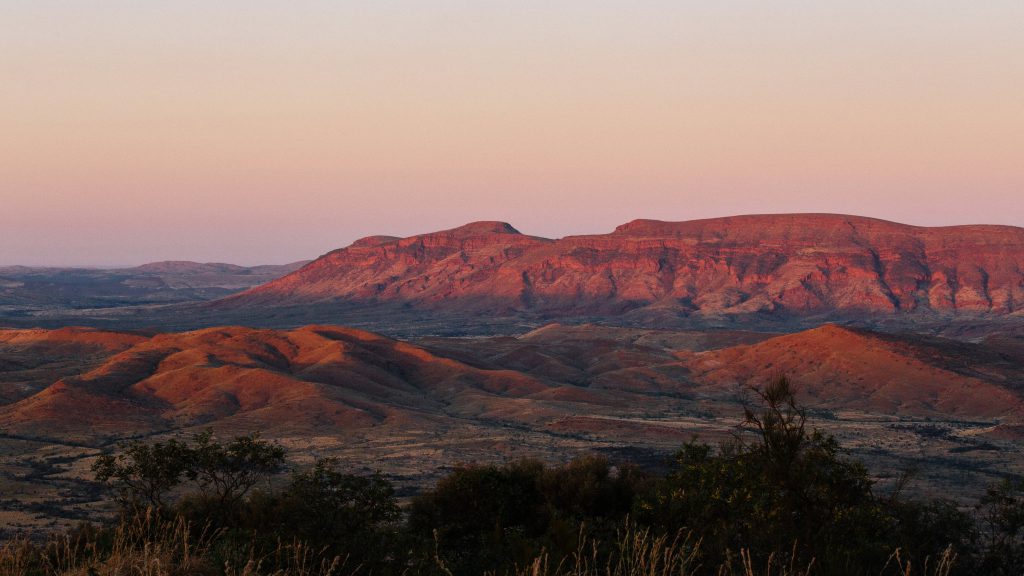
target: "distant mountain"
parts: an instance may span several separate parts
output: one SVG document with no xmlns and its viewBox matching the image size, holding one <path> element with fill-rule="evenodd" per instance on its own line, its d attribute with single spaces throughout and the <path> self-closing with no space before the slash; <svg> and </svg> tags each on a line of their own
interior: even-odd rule
<svg viewBox="0 0 1024 576">
<path fill-rule="evenodd" d="M 281 278 L 211 304 L 211 311 L 241 310 L 257 316 L 260 310 L 282 307 L 313 307 L 327 312 L 333 307 L 395 305 L 414 310 L 499 315 L 538 314 L 545 318 L 592 316 L 621 318 L 653 326 L 667 318 L 759 316 L 785 318 L 815 317 L 825 319 L 871 316 L 894 316 L 931 319 L 963 315 L 1019 317 L 1024 309 L 1024 228 L 1005 226 L 918 227 L 863 217 L 826 214 L 785 214 L 741 216 L 684 222 L 632 221 L 605 235 L 574 236 L 553 240 L 524 235 L 505 222 L 477 222 L 454 229 L 404 238 L 374 236 L 331 252 Z"/>
<path fill-rule="evenodd" d="M 274 279 L 301 268 L 307 261 L 283 265 L 268 265 L 249 267 L 218 263 L 201 263 L 182 261 L 166 261 L 147 264 L 132 268 L 37 268 L 20 266 L 0 267 L 0 318 L 40 314 L 51 315 L 92 308 L 103 309 L 132 306 L 202 301 L 220 298 Z"/>
<path fill-rule="evenodd" d="M 150 263 L 127 269 L 133 272 L 141 274 L 166 275 L 197 276 L 251 276 L 263 278 L 275 278 L 294 271 L 311 262 L 307 260 L 280 265 L 260 265 L 248 267 L 225 263 L 201 263 L 189 261 L 163 261 Z"/>
</svg>

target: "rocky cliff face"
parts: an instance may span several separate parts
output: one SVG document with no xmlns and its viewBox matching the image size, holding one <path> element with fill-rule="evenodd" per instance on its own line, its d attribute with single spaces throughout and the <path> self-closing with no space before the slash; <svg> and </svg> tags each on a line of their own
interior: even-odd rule
<svg viewBox="0 0 1024 576">
<path fill-rule="evenodd" d="M 919 313 L 944 315 L 961 312 L 1006 315 L 1024 310 L 1024 228 L 1004 226 L 916 227 L 869 218 L 824 214 L 744 216 L 684 222 L 632 221 L 605 235 L 575 236 L 552 240 L 522 235 L 507 223 L 477 222 L 456 229 L 405 238 L 371 237 L 327 254 L 289 275 L 221 302 L 227 306 L 351 303 L 401 303 L 429 309 L 448 308 L 504 312 L 531 311 L 549 314 L 618 314 L 642 308 L 665 310 L 680 314 L 724 315 L 757 313 L 783 315 Z"/>
</svg>

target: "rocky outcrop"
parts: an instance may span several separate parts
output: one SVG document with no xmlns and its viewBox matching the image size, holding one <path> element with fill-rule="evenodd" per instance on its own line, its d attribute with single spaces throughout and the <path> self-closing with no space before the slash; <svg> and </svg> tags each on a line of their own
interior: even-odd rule
<svg viewBox="0 0 1024 576">
<path fill-rule="evenodd" d="M 643 308 L 664 309 L 676 314 L 725 315 L 754 314 L 790 315 L 911 314 L 943 315 L 961 313 L 1005 315 L 1024 310 L 1024 228 L 1004 226 L 917 227 L 864 217 L 824 214 L 788 214 L 743 216 L 683 222 L 638 220 L 622 225 L 610 234 L 566 237 L 552 240 L 523 235 L 504 222 L 478 222 L 450 230 L 405 238 L 371 237 L 325 255 L 289 275 L 217 303 L 226 307 L 344 303 L 399 303 L 427 309 L 446 308 L 503 312 L 532 311 L 549 315 L 620 314 Z"/>
</svg>

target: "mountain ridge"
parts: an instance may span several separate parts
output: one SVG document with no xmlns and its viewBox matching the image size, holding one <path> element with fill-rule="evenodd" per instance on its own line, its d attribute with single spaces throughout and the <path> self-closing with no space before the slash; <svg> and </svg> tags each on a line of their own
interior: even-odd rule
<svg viewBox="0 0 1024 576">
<path fill-rule="evenodd" d="M 369 237 L 326 254 L 288 275 L 210 304 L 214 309 L 263 308 L 270 306 L 395 303 L 427 310 L 491 311 L 504 313 L 539 312 L 552 319 L 587 314 L 615 316 L 646 311 L 678 316 L 730 316 L 757 314 L 774 316 L 932 314 L 975 313 L 1004 316 L 1024 309 L 1024 228 L 996 225 L 921 227 L 864 217 L 832 214 L 775 214 L 738 216 L 678 222 L 639 219 L 619 226 L 611 233 L 547 239 L 522 234 L 505 222 L 478 222 L 448 230 L 405 237 Z"/>
</svg>

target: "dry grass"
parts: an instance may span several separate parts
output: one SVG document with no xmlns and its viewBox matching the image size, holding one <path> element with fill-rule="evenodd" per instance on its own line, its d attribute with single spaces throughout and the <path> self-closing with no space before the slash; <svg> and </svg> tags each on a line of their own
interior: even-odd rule
<svg viewBox="0 0 1024 576">
<path fill-rule="evenodd" d="M 946 548 L 938 558 L 926 558 L 920 570 L 915 571 L 911 561 L 903 559 L 900 548 L 896 550 L 890 557 L 882 572 L 893 574 L 897 576 L 912 576 L 918 574 L 929 576 L 950 576 L 956 561 L 956 555 L 951 546 Z M 887 568 L 891 572 L 886 572 Z"/>
<path fill-rule="evenodd" d="M 78 536 L 67 534 L 40 547 L 23 540 L 8 542 L 0 551 L 0 576 L 24 576 L 28 574 L 38 574 L 42 576 L 169 576 L 210 573 L 206 558 L 212 534 L 196 534 L 191 526 L 183 520 L 167 521 L 158 519 L 156 515 L 148 513 L 130 522 L 121 523 L 115 530 L 109 547 L 101 547 L 97 542 Z"/>
<path fill-rule="evenodd" d="M 209 531 L 197 531 L 184 520 L 164 520 L 151 513 L 117 527 L 107 547 L 84 538 L 66 535 L 43 546 L 35 545 L 26 540 L 11 541 L 0 547 L 0 576 L 347 576 L 361 573 L 359 567 L 347 566 L 344 558 L 328 556 L 301 543 L 281 544 L 268 555 L 259 558 L 250 549 L 242 562 L 214 561 L 212 552 L 218 533 Z M 690 576 L 713 574 L 717 576 L 815 576 L 820 573 L 812 562 L 806 566 L 787 565 L 772 555 L 760 565 L 746 549 L 714 569 L 701 563 L 701 541 L 690 534 L 680 534 L 673 538 L 651 534 L 649 530 L 627 525 L 620 533 L 614 554 L 607 558 L 600 557 L 598 542 L 582 538 L 576 553 L 559 561 L 543 553 L 527 565 L 516 570 L 513 576 Z M 896 549 L 879 576 L 949 576 L 957 559 L 951 548 L 935 559 L 927 559 L 921 566 L 914 566 Z M 435 558 L 437 569 L 452 576 L 440 558 Z"/>
<path fill-rule="evenodd" d="M 286 567 L 269 571 L 265 570 L 263 565 L 268 560 L 251 557 L 244 564 L 236 568 L 227 563 L 224 567 L 223 576 L 339 576 L 358 573 L 358 569 L 346 570 L 346 561 L 340 557 L 326 557 L 318 551 L 299 543 L 287 546 L 279 545 L 273 555 L 273 565 Z"/>
<path fill-rule="evenodd" d="M 620 535 L 616 548 L 617 552 L 603 562 L 599 557 L 597 543 L 584 541 L 573 557 L 564 560 L 553 566 L 548 555 L 541 555 L 529 565 L 517 571 L 516 576 L 692 576 L 698 574 L 707 574 L 711 571 L 700 563 L 700 551 L 701 541 L 690 534 L 679 534 L 672 538 L 654 535 L 647 529 L 642 529 L 627 525 Z M 764 569 L 755 566 L 753 558 L 749 552 L 742 550 L 736 559 L 725 562 L 712 572 L 719 576 L 810 576 L 813 564 L 801 570 L 792 565 L 780 567 L 774 558 L 770 556 Z"/>
<path fill-rule="evenodd" d="M 250 551 L 247 559 L 236 567 L 229 562 L 216 563 L 211 553 L 218 534 L 207 530 L 197 531 L 183 519 L 165 520 L 152 513 L 147 513 L 131 521 L 121 523 L 114 531 L 110 544 L 105 546 L 81 536 L 65 535 L 42 546 L 23 540 L 9 541 L 0 548 L 0 576 L 270 576 L 340 576 L 354 572 L 345 570 L 344 558 L 326 558 L 317 551 L 301 544 L 280 544 L 270 557 L 257 557 Z M 264 564 L 284 567 L 264 570 Z"/>
<path fill-rule="evenodd" d="M 700 562 L 700 541 L 691 534 L 680 534 L 673 538 L 652 535 L 648 530 L 627 526 L 620 535 L 615 554 L 604 562 L 598 558 L 597 543 L 584 541 L 574 555 L 554 564 L 547 553 L 535 558 L 532 563 L 516 571 L 515 576 L 691 576 L 713 574 L 717 576 L 813 576 L 824 573 L 817 571 L 813 559 L 806 567 L 780 561 L 773 553 L 762 565 L 756 563 L 750 551 L 744 550 L 712 570 Z M 938 559 L 927 558 L 923 566 L 915 567 L 903 558 L 898 548 L 891 556 L 879 576 L 950 576 L 957 557 L 951 548 L 947 548 Z"/>
<path fill-rule="evenodd" d="M 553 565 L 549 556 L 545 553 L 535 559 L 532 563 L 516 572 L 516 576 L 686 576 L 694 573 L 700 566 L 698 561 L 700 542 L 680 535 L 670 540 L 667 536 L 653 536 L 648 529 L 637 529 L 628 525 L 620 535 L 616 554 L 603 562 L 599 557 L 597 543 L 581 538 L 581 544 L 574 555 Z"/>
</svg>

